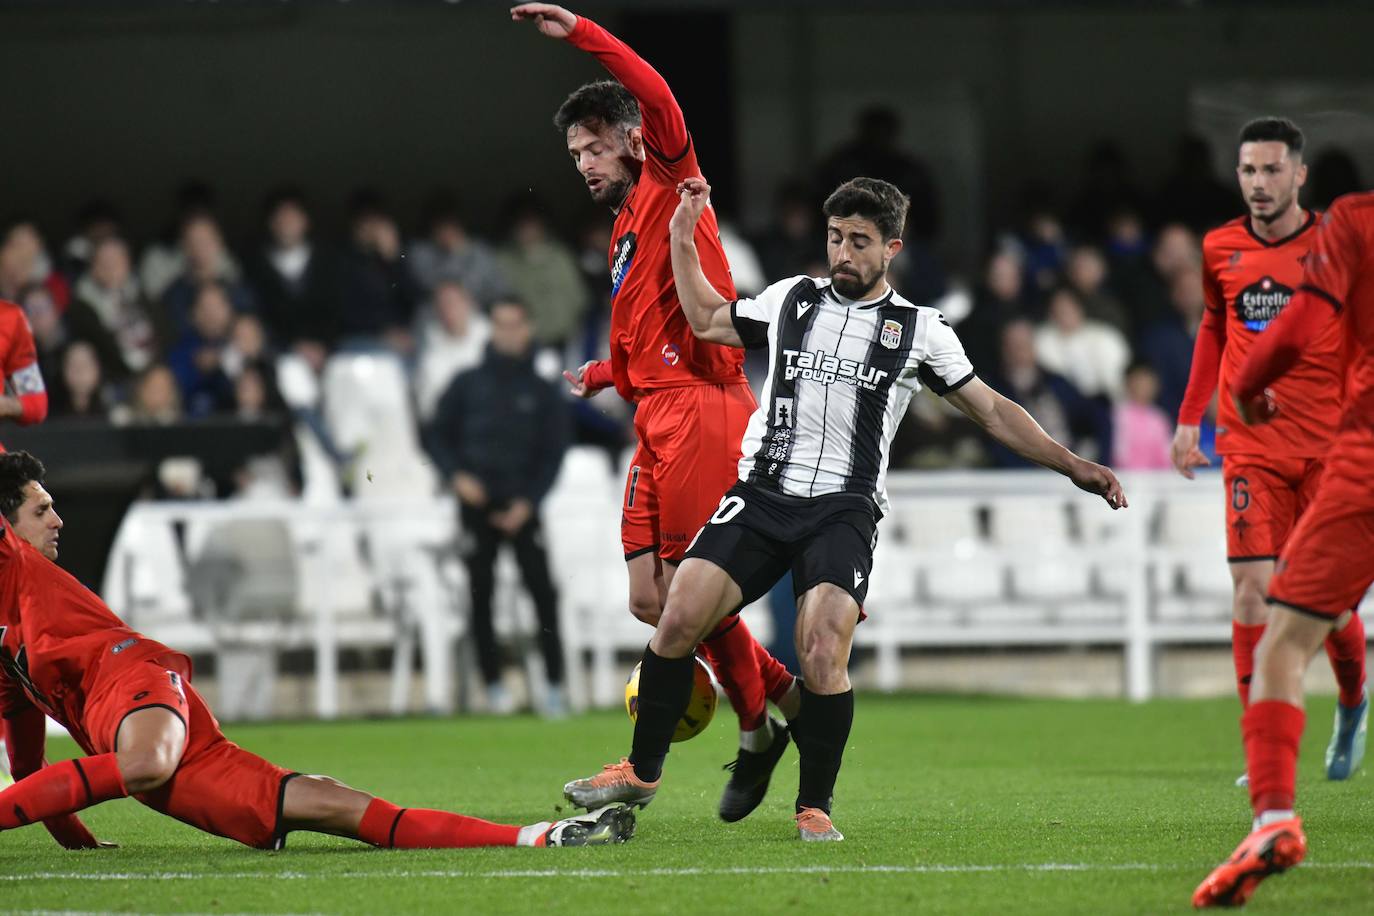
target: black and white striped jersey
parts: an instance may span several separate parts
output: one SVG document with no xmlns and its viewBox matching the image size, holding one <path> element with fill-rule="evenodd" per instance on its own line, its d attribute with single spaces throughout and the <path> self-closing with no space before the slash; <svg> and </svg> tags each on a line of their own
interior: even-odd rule
<svg viewBox="0 0 1374 916">
<path fill-rule="evenodd" d="M 773 284 L 755 298 L 737 300 L 730 306 L 734 327 L 747 348 L 769 347 L 769 372 L 758 410 L 752 415 L 743 440 L 739 479 L 792 496 L 810 497 L 839 493 L 857 493 L 873 499 L 880 511 L 887 512 L 885 482 L 890 445 L 911 397 L 924 386 L 943 396 L 972 380 L 974 371 L 955 333 L 937 310 L 914 305 L 892 291 L 867 303 L 844 299 L 831 289 L 831 280 L 799 276 Z"/>
</svg>

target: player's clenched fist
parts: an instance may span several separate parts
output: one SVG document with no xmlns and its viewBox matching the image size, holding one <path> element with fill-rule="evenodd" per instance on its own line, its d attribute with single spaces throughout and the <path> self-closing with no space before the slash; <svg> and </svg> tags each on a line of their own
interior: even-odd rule
<svg viewBox="0 0 1374 916">
<path fill-rule="evenodd" d="M 551 38 L 566 39 L 577 23 L 577 16 L 564 8 L 553 4 L 537 3 L 524 3 L 511 8 L 512 21 L 533 20 L 541 33 Z"/>
<path fill-rule="evenodd" d="M 675 236 L 691 235 L 694 231 L 697 222 L 710 202 L 710 186 L 703 178 L 688 178 L 677 185 L 680 202 L 669 223 L 670 233 Z"/>
</svg>

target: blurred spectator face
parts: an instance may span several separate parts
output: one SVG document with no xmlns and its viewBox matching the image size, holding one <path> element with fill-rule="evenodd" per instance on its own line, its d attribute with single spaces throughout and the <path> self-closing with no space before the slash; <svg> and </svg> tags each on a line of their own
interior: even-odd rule
<svg viewBox="0 0 1374 916">
<path fill-rule="evenodd" d="M 455 337 L 466 336 L 475 305 L 472 297 L 462 285 L 454 282 L 442 282 L 436 286 L 434 293 L 434 307 L 437 319 L 448 334 Z"/>
<path fill-rule="evenodd" d="M 376 254 L 387 260 L 393 260 L 400 252 L 400 234 L 398 226 L 390 216 L 379 211 L 371 211 L 360 214 L 354 219 L 353 226 L 354 242 L 359 249 L 370 254 Z"/>
<path fill-rule="evenodd" d="M 1048 317 L 1051 324 L 1061 333 L 1070 334 L 1077 332 L 1084 325 L 1084 309 L 1078 297 L 1070 290 L 1060 289 L 1053 294 L 1049 302 Z"/>
<path fill-rule="evenodd" d="M 608 125 L 600 121 L 587 121 L 569 126 L 566 136 L 567 149 L 592 198 L 596 203 L 617 209 L 624 201 L 636 177 L 630 163 L 641 162 L 645 159 L 641 128 L 637 127 L 627 128 L 622 125 Z"/>
<path fill-rule="evenodd" d="M 242 417 L 256 417 L 265 412 L 267 405 L 267 385 L 261 373 L 256 367 L 248 366 L 241 372 L 235 382 L 235 396 L 237 413 Z"/>
<path fill-rule="evenodd" d="M 490 317 L 492 346 L 497 352 L 510 357 L 522 357 L 529 352 L 533 331 L 532 325 L 523 307 L 510 303 L 504 303 L 497 301 L 492 307 Z"/>
<path fill-rule="evenodd" d="M 19 258 L 29 264 L 32 268 L 37 266 L 43 258 L 44 250 L 44 244 L 42 238 L 37 229 L 33 224 L 25 222 L 16 224 L 7 234 L 4 242 L 5 248 L 17 248 Z M 42 279 L 31 271 L 30 276 L 33 279 Z"/>
<path fill-rule="evenodd" d="M 547 237 L 547 228 L 543 220 L 539 215 L 531 213 L 521 216 L 512 227 L 512 239 L 518 247 L 530 247 L 543 243 Z"/>
<path fill-rule="evenodd" d="M 1299 154 L 1294 154 L 1285 143 L 1278 141 L 1245 142 L 1240 146 L 1237 174 L 1241 192 L 1253 218 L 1262 223 L 1269 223 L 1287 213 L 1296 203 L 1299 190 L 1307 180 L 1307 167 L 1302 162 Z"/>
<path fill-rule="evenodd" d="M 1144 406 L 1153 405 L 1158 397 L 1160 388 L 1159 378 L 1153 369 L 1148 366 L 1137 365 L 1128 372 L 1125 381 L 1126 393 L 1129 400 L 1135 404 Z"/>
<path fill-rule="evenodd" d="M 214 277 L 222 266 L 225 249 L 223 239 L 218 226 L 214 220 L 206 215 L 190 219 L 184 226 L 182 234 L 182 248 L 193 274 L 202 278 Z"/>
<path fill-rule="evenodd" d="M 1170 288 L 1170 297 L 1175 310 L 1189 323 L 1200 320 L 1206 305 L 1202 286 L 1203 278 L 1200 270 L 1191 267 L 1181 271 L 1173 277 Z"/>
<path fill-rule="evenodd" d="M 1033 327 L 1029 322 L 1022 320 L 1014 320 L 1005 326 L 1002 333 L 1001 348 L 1002 362 L 1008 372 L 1022 372 L 1037 369 Z"/>
<path fill-rule="evenodd" d="M 246 359 L 251 360 L 261 358 L 266 351 L 266 335 L 261 321 L 255 315 L 242 315 L 234 319 L 231 335 L 231 343 L 236 351 Z"/>
<path fill-rule="evenodd" d="M 466 230 L 457 219 L 452 217 L 442 217 L 435 220 L 431 227 L 430 234 L 431 241 L 439 248 L 446 251 L 455 251 L 463 245 L 467 238 Z"/>
<path fill-rule="evenodd" d="M 1191 230 L 1181 224 L 1170 224 L 1161 229 L 1154 251 L 1153 257 L 1155 266 L 1160 276 L 1169 279 L 1176 275 L 1179 271 L 1198 266 L 1201 254 L 1197 238 Z"/>
<path fill-rule="evenodd" d="M 100 287 L 107 290 L 119 290 L 126 284 L 131 274 L 130 254 L 126 243 L 118 237 L 111 236 L 101 240 L 94 249 L 90 269 L 91 276 Z"/>
<path fill-rule="evenodd" d="M 997 298 L 1004 301 L 1014 301 L 1020 298 L 1023 281 L 1022 266 L 1019 259 L 1011 253 L 1003 251 L 995 254 L 989 260 L 986 271 L 986 284 L 990 292 Z"/>
<path fill-rule="evenodd" d="M 101 385 L 101 369 L 97 354 L 93 346 L 85 341 L 75 341 L 66 351 L 63 357 L 62 369 L 63 381 L 73 400 L 84 403 L 90 400 Z"/>
<path fill-rule="evenodd" d="M 15 295 L 28 281 L 34 269 L 35 261 L 31 251 L 19 244 L 7 243 L 0 250 L 0 289 L 11 295 Z"/>
<path fill-rule="evenodd" d="M 285 249 L 297 247 L 306 241 L 310 226 L 308 214 L 298 201 L 288 199 L 281 202 L 274 208 L 269 216 L 268 227 L 273 242 L 277 247 Z"/>
<path fill-rule="evenodd" d="M 1114 248 L 1127 251 L 1133 251 L 1140 248 L 1144 243 L 1144 224 L 1138 213 L 1124 209 L 1111 216 L 1108 223 L 1108 236 L 1111 243 Z"/>
<path fill-rule="evenodd" d="M 170 421 L 180 417 L 180 398 L 175 377 L 169 368 L 163 365 L 155 365 L 145 372 L 138 383 L 135 393 L 135 410 L 143 417 Z"/>
<path fill-rule="evenodd" d="M 223 288 L 216 285 L 205 285 L 199 290 L 193 306 L 191 318 L 193 326 L 200 337 L 205 340 L 224 340 L 229 336 L 234 320 L 233 308 Z"/>
<path fill-rule="evenodd" d="M 1056 245 L 1063 241 L 1064 233 L 1062 225 L 1057 215 L 1049 211 L 1039 211 L 1032 215 L 1028 222 L 1028 230 L 1030 238 L 1043 244 Z"/>
<path fill-rule="evenodd" d="M 27 316 L 37 344 L 41 350 L 51 352 L 63 339 L 63 327 L 60 313 L 49 291 L 44 286 L 32 286 L 23 295 L 21 304 Z"/>
<path fill-rule="evenodd" d="M 1105 259 L 1097 248 L 1085 246 L 1074 250 L 1068 262 L 1066 271 L 1069 282 L 1079 291 L 1085 293 L 1092 293 L 1100 289 L 1105 281 L 1107 273 L 1107 265 Z"/>
</svg>

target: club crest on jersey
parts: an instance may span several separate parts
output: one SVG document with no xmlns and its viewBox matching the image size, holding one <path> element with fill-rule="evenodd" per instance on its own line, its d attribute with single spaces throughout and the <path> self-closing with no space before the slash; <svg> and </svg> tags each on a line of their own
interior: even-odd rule
<svg viewBox="0 0 1374 916">
<path fill-rule="evenodd" d="M 664 345 L 661 351 L 661 356 L 664 364 L 671 367 L 677 365 L 680 360 L 680 351 L 677 345 L 669 343 Z"/>
<path fill-rule="evenodd" d="M 617 294 L 632 263 L 636 250 L 637 239 L 635 232 L 629 232 L 616 241 L 610 266 L 611 282 L 611 292 L 612 298 Z"/>
<path fill-rule="evenodd" d="M 898 349 L 902 333 L 902 325 L 898 320 L 888 319 L 883 322 L 880 338 L 880 342 L 883 347 L 890 349 Z"/>
<path fill-rule="evenodd" d="M 1282 311 L 1287 305 L 1294 293 L 1292 289 L 1266 276 L 1242 290 L 1236 298 L 1234 305 L 1237 317 L 1247 329 L 1258 332 L 1264 330 Z"/>
<path fill-rule="evenodd" d="M 782 352 L 784 363 L 784 379 L 790 381 L 799 378 L 818 382 L 825 385 L 841 382 L 858 386 L 867 390 L 876 390 L 889 373 L 851 359 L 841 359 L 822 350 L 806 351 L 785 348 Z"/>
</svg>

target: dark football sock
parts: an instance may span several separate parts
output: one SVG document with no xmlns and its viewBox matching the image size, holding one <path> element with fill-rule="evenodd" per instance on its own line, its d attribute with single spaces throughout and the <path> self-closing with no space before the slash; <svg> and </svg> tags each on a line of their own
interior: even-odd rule
<svg viewBox="0 0 1374 916">
<path fill-rule="evenodd" d="M 801 713 L 794 734 L 800 757 L 799 789 L 796 804 L 798 812 L 805 807 L 818 808 L 829 813 L 835 784 L 853 720 L 854 695 L 852 690 L 833 695 L 814 694 L 803 685 L 801 692 Z"/>
<path fill-rule="evenodd" d="M 630 761 L 638 778 L 646 782 L 659 780 L 674 731 L 691 698 L 696 660 L 692 655 L 677 659 L 661 657 L 646 647 L 641 664 L 637 713 Z"/>
</svg>

